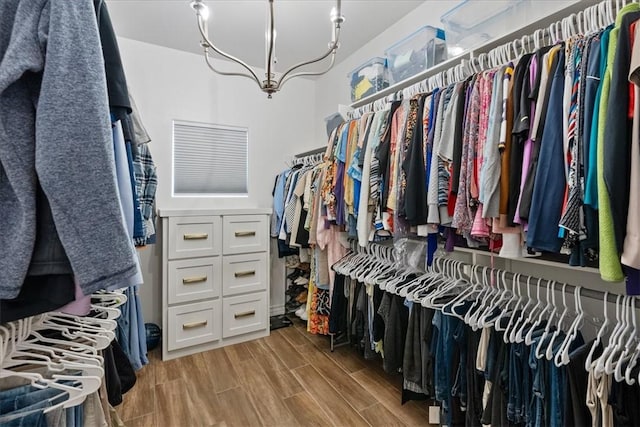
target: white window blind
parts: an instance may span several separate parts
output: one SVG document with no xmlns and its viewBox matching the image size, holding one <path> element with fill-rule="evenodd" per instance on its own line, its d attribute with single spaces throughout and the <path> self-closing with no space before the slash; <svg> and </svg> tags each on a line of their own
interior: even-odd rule
<svg viewBox="0 0 640 427">
<path fill-rule="evenodd" d="M 203 123 L 180 121 L 173 121 L 173 193 L 177 195 L 194 194 L 212 195 L 219 194 L 247 194 L 248 160 L 248 129 L 244 128 Z"/>
</svg>

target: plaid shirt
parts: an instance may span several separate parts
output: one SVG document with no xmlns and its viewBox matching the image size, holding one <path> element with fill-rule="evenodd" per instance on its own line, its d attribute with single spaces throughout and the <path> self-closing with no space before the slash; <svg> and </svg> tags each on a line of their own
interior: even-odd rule
<svg viewBox="0 0 640 427">
<path fill-rule="evenodd" d="M 135 239 L 135 246 L 144 246 L 155 241 L 154 209 L 157 181 L 156 168 L 149 149 L 148 144 L 132 144 L 133 161 L 136 184 L 136 193 L 138 198 L 143 219 L 144 231 L 144 237 Z"/>
</svg>

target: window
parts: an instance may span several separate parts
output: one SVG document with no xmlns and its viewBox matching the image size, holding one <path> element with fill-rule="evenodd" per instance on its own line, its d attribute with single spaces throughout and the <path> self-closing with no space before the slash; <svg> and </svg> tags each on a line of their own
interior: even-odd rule
<svg viewBox="0 0 640 427">
<path fill-rule="evenodd" d="M 174 120 L 173 125 L 173 194 L 178 196 L 183 195 L 246 195 L 248 191 L 248 129 L 245 128 Z"/>
</svg>

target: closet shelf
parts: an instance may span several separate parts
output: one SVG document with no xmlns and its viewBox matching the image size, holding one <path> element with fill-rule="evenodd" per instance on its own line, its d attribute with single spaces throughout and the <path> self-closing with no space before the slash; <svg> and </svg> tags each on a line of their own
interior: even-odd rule
<svg viewBox="0 0 640 427">
<path fill-rule="evenodd" d="M 376 100 L 392 94 L 412 85 L 420 82 L 442 71 L 445 71 L 459 64 L 462 59 L 470 59 L 474 57 L 474 51 L 468 51 L 454 58 L 450 58 L 432 67 L 404 80 L 398 82 L 390 86 L 375 93 L 350 104 L 350 108 L 356 108 L 373 102 Z"/>
<path fill-rule="evenodd" d="M 595 274 L 600 274 L 599 269 L 591 267 L 587 267 L 573 266 L 559 262 L 546 260 L 533 257 L 512 258 L 508 257 L 502 257 L 497 254 L 493 254 L 497 258 L 507 260 L 514 262 L 518 262 L 556 268 Z M 466 253 L 474 255 L 479 255 L 489 257 L 491 256 L 491 252 L 479 249 L 469 248 L 455 247 L 454 252 L 462 253 Z"/>
<path fill-rule="evenodd" d="M 425 80 L 441 71 L 445 71 L 461 63 L 462 59 L 470 59 L 478 56 L 479 54 L 486 53 L 497 47 L 521 38 L 526 35 L 530 35 L 542 28 L 547 28 L 552 24 L 563 19 L 572 14 L 582 11 L 593 3 L 582 0 L 574 0 L 574 2 L 566 7 L 552 14 L 546 16 L 530 24 L 513 31 L 505 35 L 493 39 L 473 49 L 467 51 L 458 56 L 449 59 L 405 80 L 396 83 L 376 93 L 350 104 L 350 108 L 357 108 L 366 105 L 417 83 Z"/>
</svg>

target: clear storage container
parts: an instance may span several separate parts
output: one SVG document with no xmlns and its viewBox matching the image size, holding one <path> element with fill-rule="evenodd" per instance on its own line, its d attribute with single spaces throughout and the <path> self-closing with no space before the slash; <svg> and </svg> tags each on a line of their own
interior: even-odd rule
<svg viewBox="0 0 640 427">
<path fill-rule="evenodd" d="M 389 81 L 386 62 L 385 58 L 375 57 L 353 70 L 348 76 L 351 80 L 351 100 L 354 102 L 371 95 L 389 86 Z"/>
<path fill-rule="evenodd" d="M 473 0 L 465 0 L 441 16 L 441 21 L 446 32 L 449 48 L 456 47 L 462 51 L 474 48 L 489 40 L 501 35 L 513 28 L 521 27 L 526 24 L 522 19 L 535 11 L 528 9 L 529 0 L 496 0 L 489 2 L 480 2 Z"/>
<path fill-rule="evenodd" d="M 398 42 L 386 50 L 385 53 L 390 73 L 390 83 L 395 83 L 401 81 L 432 67 L 447 59 L 447 51 L 444 30 L 430 26 L 424 26 L 404 39 Z"/>
</svg>

